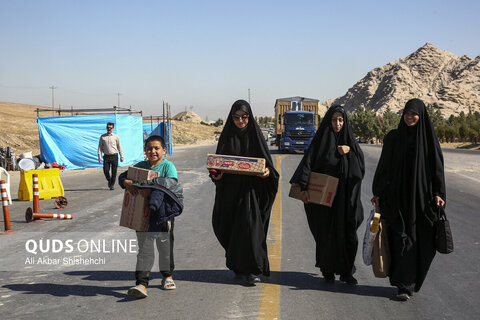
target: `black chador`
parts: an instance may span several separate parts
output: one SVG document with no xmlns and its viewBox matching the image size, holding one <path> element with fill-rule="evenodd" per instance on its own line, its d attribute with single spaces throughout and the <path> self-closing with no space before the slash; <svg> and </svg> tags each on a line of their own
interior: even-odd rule
<svg viewBox="0 0 480 320">
<path fill-rule="evenodd" d="M 363 208 L 360 200 L 361 184 L 365 170 L 363 153 L 355 139 L 352 129 L 348 121 L 346 112 L 339 106 L 332 106 L 325 115 L 313 140 L 290 181 L 299 184 L 302 190 L 306 190 L 311 172 L 321 173 L 340 178 L 335 198 L 331 207 L 311 203 L 305 204 L 305 209 L 309 226 L 316 243 L 316 266 L 319 267 L 326 281 L 333 281 L 336 273 L 341 275 L 340 280 L 350 283 L 356 284 L 356 280 L 351 276 L 355 271 L 354 262 L 358 245 L 358 241 L 356 231 L 363 220 Z M 334 115 L 343 117 L 343 127 L 336 133 L 331 123 Z M 348 153 L 341 155 L 336 147 L 344 145 L 350 148 Z"/>
<path fill-rule="evenodd" d="M 216 153 L 226 155 L 235 155 L 262 158 L 266 159 L 266 166 L 270 172 L 269 176 L 265 178 L 255 176 L 239 175 L 224 173 L 221 179 L 215 181 L 216 187 L 215 203 L 213 210 L 212 222 L 215 235 L 226 252 L 226 266 L 238 275 L 269 275 L 270 271 L 267 250 L 266 240 L 271 210 L 278 188 L 279 175 L 275 169 L 264 137 L 255 119 L 249 104 L 243 100 L 238 100 L 233 104 L 218 143 Z M 248 115 L 248 124 L 243 128 L 237 127 L 232 117 L 239 109 Z"/>
<path fill-rule="evenodd" d="M 433 224 L 436 218 L 435 201 L 436 196 L 445 200 L 446 193 L 444 176 L 443 155 L 435 132 L 423 102 L 418 99 L 412 99 L 406 103 L 398 128 L 389 132 L 384 139 L 384 144 L 373 182 L 373 193 L 379 200 L 382 217 L 386 219 L 392 262 L 389 276 L 391 285 L 398 287 L 400 293 L 412 295 L 414 291 L 419 291 L 425 278 L 435 254 Z M 408 126 L 404 117 L 407 112 L 412 112 L 418 116 L 418 122 L 413 126 Z"/>
</svg>

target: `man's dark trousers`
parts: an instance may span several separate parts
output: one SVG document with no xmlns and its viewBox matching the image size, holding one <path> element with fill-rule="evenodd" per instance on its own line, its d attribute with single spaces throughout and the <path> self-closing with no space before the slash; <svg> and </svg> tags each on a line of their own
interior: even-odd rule
<svg viewBox="0 0 480 320">
<path fill-rule="evenodd" d="M 111 190 L 114 187 L 117 173 L 118 161 L 118 154 L 108 155 L 104 155 L 103 160 L 103 168 L 104 174 L 108 182 L 108 186 Z M 111 168 L 111 176 L 110 173 L 110 166 Z"/>
</svg>

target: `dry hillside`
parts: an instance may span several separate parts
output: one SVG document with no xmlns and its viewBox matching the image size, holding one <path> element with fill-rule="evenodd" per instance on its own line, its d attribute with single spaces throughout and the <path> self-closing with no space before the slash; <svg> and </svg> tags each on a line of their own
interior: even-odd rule
<svg viewBox="0 0 480 320">
<path fill-rule="evenodd" d="M 40 150 L 38 132 L 38 126 L 36 122 L 37 113 L 36 112 L 37 106 L 12 103 L 0 102 L 0 147 L 4 147 L 8 146 L 12 147 L 17 155 L 21 153 L 32 151 L 34 155 L 39 154 Z"/>
<path fill-rule="evenodd" d="M 35 156 L 40 153 L 38 130 L 38 126 L 36 123 L 36 109 L 39 108 L 45 109 L 47 107 L 43 107 L 5 102 L 0 102 L 0 147 L 4 147 L 8 146 L 12 147 L 17 155 L 21 153 L 32 151 Z M 180 121 L 172 121 L 173 139 L 174 145 L 189 144 L 206 144 L 215 142 L 215 136 L 214 132 L 219 128 L 193 123 L 188 123 Z"/>
<path fill-rule="evenodd" d="M 192 111 L 183 111 L 173 116 L 173 119 L 176 120 L 187 122 L 199 123 L 203 121 L 203 120 L 199 115 Z"/>
<path fill-rule="evenodd" d="M 172 120 L 173 141 L 174 145 L 183 144 L 204 144 L 215 143 L 215 132 L 222 131 L 219 128 L 212 126 L 195 123 Z"/>
</svg>

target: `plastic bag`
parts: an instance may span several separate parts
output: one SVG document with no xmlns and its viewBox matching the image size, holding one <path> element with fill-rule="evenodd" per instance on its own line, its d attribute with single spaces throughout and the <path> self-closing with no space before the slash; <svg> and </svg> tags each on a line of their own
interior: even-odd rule
<svg viewBox="0 0 480 320">
<path fill-rule="evenodd" d="M 369 217 L 366 222 L 366 227 L 363 244 L 363 260 L 366 265 L 371 265 L 372 263 L 373 251 L 373 247 L 376 235 L 378 232 L 378 225 L 380 218 L 380 214 L 375 212 L 375 206 L 371 211 Z"/>
</svg>

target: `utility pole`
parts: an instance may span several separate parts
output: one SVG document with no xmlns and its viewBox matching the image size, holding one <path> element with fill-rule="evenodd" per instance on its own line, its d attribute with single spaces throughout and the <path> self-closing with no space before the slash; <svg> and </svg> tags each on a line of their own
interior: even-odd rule
<svg viewBox="0 0 480 320">
<path fill-rule="evenodd" d="M 162 118 L 162 122 L 165 123 L 165 102 L 164 101 L 162 102 L 163 106 L 163 111 Z"/>
<path fill-rule="evenodd" d="M 250 105 L 250 88 L 248 88 L 248 101 Z"/>
<path fill-rule="evenodd" d="M 167 102 L 167 125 L 164 137 L 166 143 L 167 149 L 168 154 L 171 154 L 170 143 L 171 143 L 170 138 L 170 131 L 171 125 L 170 127 L 171 115 L 171 111 L 170 106 Z"/>
<path fill-rule="evenodd" d="M 53 114 L 54 112 L 54 90 L 58 87 L 56 87 L 53 85 L 48 88 L 52 89 L 52 102 Z"/>
<path fill-rule="evenodd" d="M 122 94 L 118 93 L 117 92 L 118 100 L 117 107 L 120 108 L 120 95 Z"/>
</svg>

